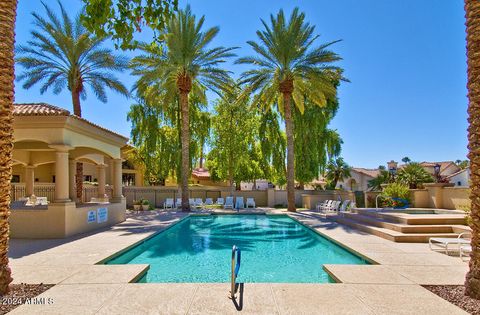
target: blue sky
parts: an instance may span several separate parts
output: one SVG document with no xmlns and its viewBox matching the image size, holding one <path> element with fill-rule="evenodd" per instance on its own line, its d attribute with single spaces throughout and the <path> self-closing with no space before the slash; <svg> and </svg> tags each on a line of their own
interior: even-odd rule
<svg viewBox="0 0 480 315">
<path fill-rule="evenodd" d="M 188 2 L 196 15 L 206 15 L 206 26 L 220 26 L 220 32 L 212 45 L 238 46 L 237 55 L 246 55 L 252 53 L 245 42 L 256 38 L 255 32 L 262 27 L 260 19 L 268 19 L 270 14 L 282 8 L 288 13 L 296 6 L 306 13 L 307 20 L 316 26 L 316 32 L 321 35 L 319 42 L 343 39 L 331 48 L 344 58 L 339 64 L 345 69 L 345 75 L 352 83 L 342 83 L 339 89 L 340 109 L 331 127 L 338 130 L 344 141 L 342 155 L 348 163 L 354 166 L 375 167 L 392 159 L 399 160 L 406 155 L 415 161 L 432 161 L 465 159 L 467 151 L 467 107 L 465 37 L 464 16 L 462 1 L 442 0 L 343 0 L 265 1 L 245 0 L 239 1 L 193 0 Z M 130 125 L 125 119 L 132 100 L 108 92 L 108 104 L 100 103 L 90 92 L 87 100 L 82 103 L 83 117 L 126 136 L 130 135 Z M 37 86 L 25 91 L 17 81 L 16 86 L 16 102 L 46 102 L 72 110 L 70 93 L 65 89 L 59 96 L 48 92 L 41 95 Z M 19 1 L 16 33 L 17 44 L 25 43 L 29 38 L 32 22 L 31 11 L 44 12 L 39 0 Z M 62 2 L 72 14 L 78 12 L 82 4 L 80 0 L 63 0 Z M 231 62 L 224 65 L 237 76 L 247 67 L 236 65 Z M 119 76 L 129 88 L 135 80 L 127 72 Z M 149 32 L 143 32 L 139 38 L 149 40 Z M 57 8 L 56 1 L 44 0 L 50 6 Z M 180 1 L 182 8 L 187 1 Z M 131 51 L 125 55 L 134 56 Z"/>
</svg>

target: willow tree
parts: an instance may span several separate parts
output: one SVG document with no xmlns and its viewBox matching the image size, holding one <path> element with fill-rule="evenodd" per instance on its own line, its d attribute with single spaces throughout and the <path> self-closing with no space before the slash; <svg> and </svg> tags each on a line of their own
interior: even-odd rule
<svg viewBox="0 0 480 315">
<path fill-rule="evenodd" d="M 225 93 L 221 99 L 215 104 L 215 114 L 212 118 L 212 132 L 211 149 L 208 156 L 207 164 L 214 180 L 228 180 L 230 187 L 230 192 L 232 196 L 235 188 L 234 183 L 238 184 L 242 181 L 253 180 L 252 176 L 259 174 L 254 172 L 255 167 L 254 152 L 256 149 L 256 136 L 258 129 L 258 116 L 256 115 L 255 108 L 249 106 L 246 100 L 239 102 L 236 95 L 231 93 Z"/>
<path fill-rule="evenodd" d="M 10 182 L 12 174 L 13 129 L 13 112 L 14 90 L 14 52 L 15 30 L 15 24 L 17 5 L 17 0 L 0 1 L 0 103 L 0 294 L 2 295 L 8 292 L 9 286 L 12 280 L 8 257 L 9 239 L 9 224 L 8 220 L 10 213 Z"/>
<path fill-rule="evenodd" d="M 228 72 L 218 66 L 228 58 L 234 56 L 232 52 L 233 48 L 218 47 L 212 48 L 206 48 L 219 32 L 219 27 L 213 27 L 205 31 L 202 30 L 204 22 L 204 16 L 197 20 L 191 11 L 189 6 L 184 10 L 179 10 L 177 14 L 168 19 L 162 33 L 163 46 L 150 45 L 143 48 L 150 53 L 134 60 L 135 74 L 141 76 L 138 86 L 146 86 L 150 83 L 155 85 L 160 93 L 166 97 L 165 101 L 169 102 L 168 98 L 179 97 L 181 128 L 181 173 L 182 211 L 190 211 L 188 199 L 188 181 L 190 173 L 190 135 L 189 98 L 191 94 L 205 100 L 205 90 L 210 89 L 219 94 L 224 87 L 229 85 L 230 79 Z"/>
<path fill-rule="evenodd" d="M 311 182 L 324 172 L 327 162 L 340 154 L 342 141 L 337 131 L 328 128 L 329 124 L 334 117 L 338 108 L 338 102 L 330 99 L 325 107 L 313 106 L 306 106 L 303 115 L 297 108 L 294 113 L 294 122 L 295 128 L 294 132 L 295 142 L 295 151 L 296 181 L 298 181 L 300 189 L 303 189 L 305 183 Z"/>
<path fill-rule="evenodd" d="M 468 106 L 469 124 L 468 133 L 468 142 L 471 177 L 471 191 L 470 195 L 471 203 L 471 215 L 472 240 L 471 242 L 472 252 L 470 256 L 469 269 L 466 278 L 466 294 L 476 299 L 480 299 L 480 117 L 480 30 L 480 2 L 476 0 L 465 0 L 466 22 L 467 46 L 468 84 L 467 82 L 469 103 Z"/>
<path fill-rule="evenodd" d="M 238 59 L 236 63 L 253 65 L 254 69 L 245 71 L 241 76 L 241 84 L 248 84 L 246 92 L 257 92 L 253 99 L 253 104 L 267 108 L 276 105 L 284 117 L 287 142 L 287 189 L 288 211 L 295 211 L 295 200 L 294 181 L 295 177 L 294 164 L 294 130 L 292 101 L 302 114 L 304 110 L 304 102 L 305 98 L 309 99 L 314 105 L 325 106 L 328 99 L 334 99 L 336 95 L 336 84 L 341 78 L 341 69 L 331 64 L 341 59 L 337 54 L 327 49 L 333 42 L 313 47 L 318 37 L 314 35 L 315 27 L 305 21 L 305 13 L 300 13 L 298 8 L 295 8 L 287 22 L 283 10 L 280 10 L 276 16 L 271 15 L 270 25 L 262 20 L 264 30 L 256 32 L 260 42 L 247 41 L 257 55 Z"/>
</svg>

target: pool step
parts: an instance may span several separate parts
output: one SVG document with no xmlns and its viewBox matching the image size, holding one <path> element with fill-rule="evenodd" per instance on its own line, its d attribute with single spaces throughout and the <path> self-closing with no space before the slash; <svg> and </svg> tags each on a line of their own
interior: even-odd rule
<svg viewBox="0 0 480 315">
<path fill-rule="evenodd" d="M 369 209 L 355 209 L 355 212 L 359 214 L 381 220 L 385 222 L 395 223 L 409 225 L 462 225 L 466 224 L 465 217 L 463 214 L 416 214 L 416 215 L 397 213 L 385 213 L 379 212 Z"/>
<path fill-rule="evenodd" d="M 453 238 L 458 236 L 458 234 L 452 232 L 450 233 L 404 233 L 393 230 L 386 228 L 375 226 L 369 223 L 357 221 L 351 218 L 338 216 L 333 219 L 338 222 L 355 228 L 361 231 L 384 238 L 388 240 L 396 242 L 417 243 L 427 243 L 430 237 L 451 237 Z"/>
<path fill-rule="evenodd" d="M 345 213 L 346 217 L 358 222 L 367 223 L 373 226 L 384 228 L 403 233 L 452 233 L 454 232 L 451 225 L 411 225 L 400 223 L 393 223 L 385 220 L 381 218 L 377 218 L 357 213 Z"/>
</svg>

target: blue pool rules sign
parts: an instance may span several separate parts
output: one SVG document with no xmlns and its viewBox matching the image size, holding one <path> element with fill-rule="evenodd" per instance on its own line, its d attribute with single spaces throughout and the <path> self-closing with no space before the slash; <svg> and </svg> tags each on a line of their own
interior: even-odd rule
<svg viewBox="0 0 480 315">
<path fill-rule="evenodd" d="M 97 223 L 102 223 L 107 221 L 108 219 L 108 208 L 98 208 L 97 211 Z"/>
<path fill-rule="evenodd" d="M 87 212 L 87 223 L 91 223 L 96 222 L 96 212 L 95 210 L 91 210 Z"/>
</svg>

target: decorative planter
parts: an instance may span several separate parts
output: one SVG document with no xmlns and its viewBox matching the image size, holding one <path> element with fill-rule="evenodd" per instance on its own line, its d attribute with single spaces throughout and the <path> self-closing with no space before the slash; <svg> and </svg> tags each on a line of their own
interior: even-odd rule
<svg viewBox="0 0 480 315">
<path fill-rule="evenodd" d="M 149 205 L 142 205 L 142 210 L 145 211 L 149 210 Z"/>
<path fill-rule="evenodd" d="M 140 211 L 141 207 L 141 205 L 133 205 L 134 212 L 135 211 Z"/>
</svg>

